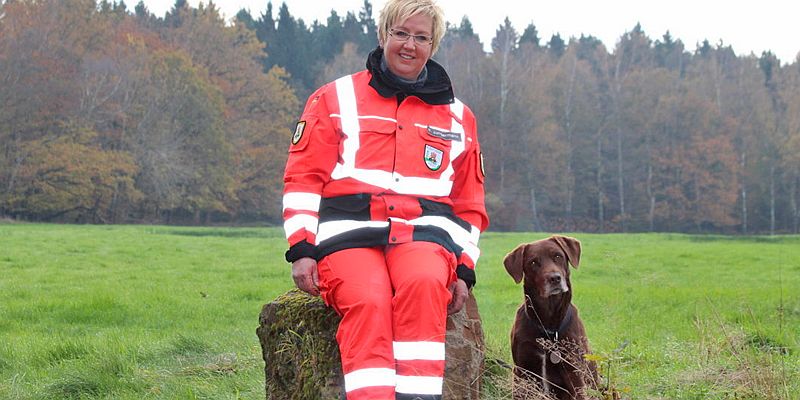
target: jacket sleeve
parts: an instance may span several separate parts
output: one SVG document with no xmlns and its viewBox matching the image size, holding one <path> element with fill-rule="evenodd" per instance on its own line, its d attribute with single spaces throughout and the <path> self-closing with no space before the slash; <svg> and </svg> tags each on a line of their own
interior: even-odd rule
<svg viewBox="0 0 800 400">
<path fill-rule="evenodd" d="M 309 97 L 300 120 L 296 125 L 289 150 L 284 176 L 283 207 L 284 231 L 289 244 L 289 249 L 286 253 L 286 261 L 291 262 L 304 257 L 316 257 L 316 248 L 315 243 L 319 217 L 319 208 L 323 186 L 329 179 L 338 157 L 339 138 L 331 119 L 326 97 L 330 84 L 319 89 Z"/>
<path fill-rule="evenodd" d="M 454 162 L 455 174 L 453 188 L 451 195 L 454 213 L 460 218 L 470 223 L 470 231 L 458 264 L 456 272 L 459 278 L 464 279 L 471 288 L 475 283 L 475 274 L 474 269 L 480 254 L 478 246 L 479 235 L 489 226 L 489 219 L 485 208 L 484 197 L 484 181 L 485 175 L 483 163 L 483 158 L 477 136 L 477 126 L 475 118 L 471 111 L 467 108 L 464 115 L 463 123 L 467 143 L 464 155 Z"/>
</svg>

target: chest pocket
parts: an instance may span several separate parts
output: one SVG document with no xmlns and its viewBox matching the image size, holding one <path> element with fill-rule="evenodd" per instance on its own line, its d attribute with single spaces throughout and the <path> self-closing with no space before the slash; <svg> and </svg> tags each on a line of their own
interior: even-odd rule
<svg viewBox="0 0 800 400">
<path fill-rule="evenodd" d="M 393 164 L 396 141 L 396 134 L 397 124 L 393 121 L 375 118 L 364 118 L 359 120 L 359 144 L 356 156 L 356 164 L 357 168 L 374 169 L 385 171 L 391 171 Z"/>
<path fill-rule="evenodd" d="M 417 133 L 420 139 L 418 150 L 420 152 L 423 170 L 433 174 L 438 174 L 449 166 L 452 161 L 450 158 L 454 143 L 460 143 L 463 139 L 463 135 L 459 133 L 449 131 L 431 126 L 423 127 L 417 125 Z"/>
</svg>

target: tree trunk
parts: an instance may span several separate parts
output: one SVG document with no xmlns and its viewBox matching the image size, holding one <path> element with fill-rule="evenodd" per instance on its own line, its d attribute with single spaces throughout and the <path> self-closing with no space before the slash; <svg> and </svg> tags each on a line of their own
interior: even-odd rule
<svg viewBox="0 0 800 400">
<path fill-rule="evenodd" d="M 531 208 L 532 216 L 533 227 L 534 231 L 539 232 L 543 231 L 538 215 L 535 188 L 531 187 L 530 190 L 530 204 Z"/>
<path fill-rule="evenodd" d="M 499 107 L 500 145 L 500 154 L 505 156 L 506 152 L 507 131 L 506 122 L 506 109 L 509 90 L 508 78 L 509 73 L 508 68 L 509 56 L 512 44 L 506 42 L 503 49 L 500 75 L 500 103 Z M 505 187 L 505 172 L 506 161 L 507 157 L 501 157 L 500 164 L 500 175 L 499 190 L 501 199 L 505 202 L 506 198 Z"/>
<path fill-rule="evenodd" d="M 775 207 L 775 168 L 773 164 L 770 168 L 770 177 L 769 175 L 770 183 L 769 189 L 770 195 L 770 235 L 774 235 L 776 226 L 775 225 L 775 216 L 776 212 Z"/>
<path fill-rule="evenodd" d="M 624 186 L 623 150 L 621 129 L 617 129 L 617 161 L 618 183 L 617 181 L 618 190 L 620 214 L 621 231 L 626 233 L 626 218 Z"/>
<path fill-rule="evenodd" d="M 604 176 L 604 167 L 602 149 L 602 127 L 597 135 L 596 148 L 596 155 L 597 159 L 596 168 L 597 203 L 597 217 L 601 233 L 605 231 L 605 225 L 604 204 L 605 196 L 603 180 Z"/>
<path fill-rule="evenodd" d="M 648 161 L 647 174 L 647 193 L 649 200 L 649 208 L 648 215 L 649 227 L 649 231 L 652 232 L 656 229 L 654 227 L 655 209 L 655 203 L 656 205 L 655 197 L 652 186 L 652 181 L 653 171 L 652 164 Z"/>
<path fill-rule="evenodd" d="M 740 154 L 740 164 L 741 170 L 739 183 L 740 185 L 741 209 L 742 227 L 742 233 L 747 235 L 748 231 L 748 216 L 747 189 L 744 178 L 745 171 L 746 165 L 746 154 L 743 150 Z"/>
<path fill-rule="evenodd" d="M 791 179 L 790 190 L 790 207 L 792 211 L 792 215 L 793 219 L 792 224 L 792 231 L 794 234 L 798 234 L 798 228 L 800 225 L 800 211 L 798 208 L 798 201 L 797 197 L 798 183 L 800 177 L 795 176 Z"/>
<path fill-rule="evenodd" d="M 573 162 L 572 137 L 572 103 L 577 70 L 577 58 L 573 55 L 573 66 L 571 72 L 565 102 L 564 119 L 564 127 L 566 136 L 567 156 L 567 170 L 565 174 L 566 180 L 566 202 L 565 206 L 566 222 L 565 230 L 570 231 L 573 229 L 573 211 L 574 183 L 575 179 L 572 166 Z"/>
</svg>

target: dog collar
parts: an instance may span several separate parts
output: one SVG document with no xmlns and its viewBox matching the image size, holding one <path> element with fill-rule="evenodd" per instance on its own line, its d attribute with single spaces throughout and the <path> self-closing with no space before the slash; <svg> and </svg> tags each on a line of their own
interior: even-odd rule
<svg viewBox="0 0 800 400">
<path fill-rule="evenodd" d="M 548 329 L 543 326 L 543 329 L 548 338 L 554 338 L 555 341 L 558 341 L 559 337 L 563 336 L 573 317 L 573 311 L 572 307 L 569 307 L 559 326 L 556 330 L 552 330 Z"/>
</svg>

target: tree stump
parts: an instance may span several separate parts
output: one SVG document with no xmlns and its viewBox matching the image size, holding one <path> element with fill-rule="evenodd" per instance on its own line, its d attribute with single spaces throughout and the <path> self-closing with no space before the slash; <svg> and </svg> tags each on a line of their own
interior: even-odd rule
<svg viewBox="0 0 800 400">
<path fill-rule="evenodd" d="M 343 379 L 338 348 L 335 337 L 340 317 L 318 297 L 312 297 L 296 289 L 277 297 L 274 301 L 263 306 L 259 319 L 259 326 L 256 331 L 262 347 L 262 355 L 265 362 L 266 400 L 310 400 L 314 399 L 331 400 L 344 398 Z M 475 298 L 470 293 L 465 306 L 460 312 L 449 316 L 447 320 L 446 351 L 447 358 L 443 394 L 443 398 L 453 400 L 479 400 L 485 350 L 481 322 Z"/>
</svg>

